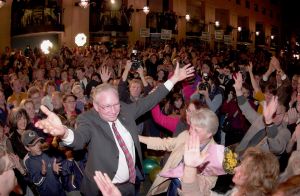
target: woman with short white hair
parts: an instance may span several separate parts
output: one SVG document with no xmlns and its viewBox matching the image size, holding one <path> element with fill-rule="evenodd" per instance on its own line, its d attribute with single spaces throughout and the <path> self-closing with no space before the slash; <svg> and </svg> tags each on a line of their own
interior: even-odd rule
<svg viewBox="0 0 300 196">
<path fill-rule="evenodd" d="M 215 113 L 209 109 L 205 108 L 200 109 L 192 112 L 190 116 L 190 126 L 189 130 L 185 130 L 176 137 L 172 138 L 147 137 L 143 136 L 139 136 L 140 142 L 146 144 L 148 149 L 170 151 L 171 153 L 169 158 L 165 165 L 153 183 L 147 195 L 154 195 L 167 192 L 167 195 L 178 195 L 178 189 L 180 186 L 180 180 L 183 174 L 183 159 L 184 147 L 188 137 L 192 134 L 195 134 L 199 136 L 201 144 L 200 143 L 201 152 L 209 152 L 206 161 L 207 162 L 201 169 L 203 171 L 196 175 L 201 183 L 201 186 L 211 190 L 215 185 L 218 176 L 226 173 L 223 167 L 223 162 L 225 150 L 224 146 L 218 145 L 215 142 L 213 138 L 218 129 L 219 121 Z"/>
</svg>

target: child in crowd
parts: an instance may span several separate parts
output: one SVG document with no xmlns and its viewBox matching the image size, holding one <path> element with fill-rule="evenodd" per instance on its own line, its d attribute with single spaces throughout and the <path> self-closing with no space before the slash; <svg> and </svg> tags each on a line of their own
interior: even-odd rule
<svg viewBox="0 0 300 196">
<path fill-rule="evenodd" d="M 7 136 L 6 135 L 6 131 L 7 133 L 6 128 L 7 128 L 0 120 L 0 148 L 4 149 L 7 152 L 13 152 L 13 150 L 11 142 Z"/>
<path fill-rule="evenodd" d="M 63 149 L 62 149 L 65 153 L 66 159 L 67 159 L 64 163 L 63 168 L 66 168 L 61 172 L 62 176 L 61 180 L 64 188 L 66 191 L 67 196 L 81 196 L 80 190 L 80 186 L 82 181 L 84 168 L 85 167 L 86 157 L 86 153 L 84 150 L 78 151 L 73 151 L 67 148 Z"/>
<path fill-rule="evenodd" d="M 60 182 L 59 177 L 59 173 L 61 170 L 61 163 L 58 163 L 55 158 L 50 157 L 42 151 L 41 146 L 41 140 L 44 138 L 39 137 L 36 132 L 30 130 L 26 130 L 22 136 L 22 142 L 29 153 L 28 153 L 24 159 L 24 164 L 28 172 L 30 180 L 36 185 L 40 196 L 56 195 L 54 196 L 64 196 L 66 195 Z"/>
</svg>

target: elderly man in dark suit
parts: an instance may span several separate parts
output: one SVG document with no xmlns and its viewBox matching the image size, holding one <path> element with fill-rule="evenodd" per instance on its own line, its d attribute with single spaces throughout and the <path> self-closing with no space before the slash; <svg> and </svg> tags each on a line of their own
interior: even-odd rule
<svg viewBox="0 0 300 196">
<path fill-rule="evenodd" d="M 48 116 L 46 119 L 38 121 L 36 124 L 37 127 L 54 136 L 61 137 L 64 144 L 76 150 L 81 149 L 87 146 L 88 150 L 88 158 L 84 174 L 81 190 L 83 194 L 89 196 L 98 195 L 99 192 L 93 178 L 95 171 L 99 170 L 108 174 L 112 181 L 119 189 L 123 195 L 135 195 L 134 186 L 136 174 L 136 169 L 142 170 L 142 155 L 138 135 L 137 127 L 135 121 L 138 117 L 148 111 L 167 95 L 172 88 L 177 82 L 193 75 L 194 68 L 187 65 L 181 68 L 177 65 L 173 75 L 170 79 L 156 89 L 153 93 L 146 97 L 142 98 L 137 102 L 131 104 L 127 104 L 120 102 L 118 92 L 114 87 L 108 84 L 103 84 L 96 87 L 93 96 L 93 109 L 82 114 L 77 119 L 77 127 L 74 131 L 63 126 L 57 115 L 50 111 L 45 107 L 41 107 L 42 111 Z"/>
</svg>

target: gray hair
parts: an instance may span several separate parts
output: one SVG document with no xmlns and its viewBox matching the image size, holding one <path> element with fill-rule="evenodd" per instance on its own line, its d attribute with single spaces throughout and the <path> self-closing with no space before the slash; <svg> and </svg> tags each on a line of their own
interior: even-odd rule
<svg viewBox="0 0 300 196">
<path fill-rule="evenodd" d="M 219 123 L 218 117 L 217 116 L 214 112 L 209 109 L 205 108 L 202 108 L 198 110 L 192 112 L 190 118 L 191 125 L 201 128 L 205 129 L 206 130 L 213 135 L 215 135 L 218 129 Z"/>
<path fill-rule="evenodd" d="M 95 87 L 92 91 L 92 97 L 93 103 L 99 104 L 96 101 L 96 96 L 101 93 L 105 91 L 110 91 L 114 92 L 119 98 L 119 94 L 117 88 L 113 85 L 109 83 L 105 83 L 101 84 Z"/>
</svg>

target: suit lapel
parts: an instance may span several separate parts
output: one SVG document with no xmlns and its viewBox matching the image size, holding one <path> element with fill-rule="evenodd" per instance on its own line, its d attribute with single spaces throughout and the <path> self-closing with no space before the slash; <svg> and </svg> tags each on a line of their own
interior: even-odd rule
<svg viewBox="0 0 300 196">
<path fill-rule="evenodd" d="M 102 129 L 98 131 L 102 131 L 105 135 L 107 135 L 114 143 L 115 141 L 110 125 L 109 127 L 109 123 L 100 118 L 99 114 L 93 109 L 93 112 L 96 114 L 94 114 L 96 117 L 96 122 L 97 126 L 98 126 Z"/>
<path fill-rule="evenodd" d="M 120 114 L 119 113 L 118 119 L 125 128 L 130 134 L 136 146 L 137 144 L 137 142 L 134 136 L 136 135 L 134 132 L 133 128 L 134 129 L 129 123 L 128 125 L 128 121 L 124 115 Z"/>
</svg>

